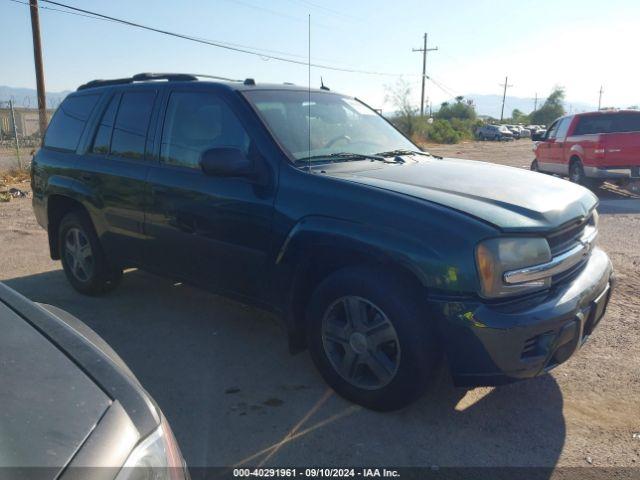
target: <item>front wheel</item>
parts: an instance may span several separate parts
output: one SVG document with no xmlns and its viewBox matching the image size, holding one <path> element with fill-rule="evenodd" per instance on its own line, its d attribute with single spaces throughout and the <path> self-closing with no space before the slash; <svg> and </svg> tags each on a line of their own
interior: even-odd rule
<svg viewBox="0 0 640 480">
<path fill-rule="evenodd" d="M 60 224 L 58 234 L 61 261 L 66 277 L 73 287 L 81 293 L 89 295 L 98 295 L 112 290 L 119 284 L 123 270 L 110 266 L 103 252 L 98 238 L 94 230 L 92 222 L 87 215 L 79 211 L 74 211 L 65 215 Z"/>
<path fill-rule="evenodd" d="M 439 350 L 433 322 L 420 295 L 403 279 L 387 272 L 365 267 L 355 267 L 341 270 L 331 275 L 318 286 L 312 297 L 308 310 L 308 343 L 313 361 L 328 384 L 340 395 L 354 402 L 374 410 L 387 411 L 402 408 L 416 400 L 429 385 L 439 358 Z"/>
<path fill-rule="evenodd" d="M 540 172 L 539 167 L 538 161 L 537 160 L 533 160 L 531 164 L 530 169 L 531 171 Z"/>
</svg>

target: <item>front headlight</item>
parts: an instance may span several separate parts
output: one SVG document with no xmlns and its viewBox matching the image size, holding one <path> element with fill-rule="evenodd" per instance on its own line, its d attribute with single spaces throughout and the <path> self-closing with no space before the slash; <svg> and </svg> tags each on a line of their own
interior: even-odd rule
<svg viewBox="0 0 640 480">
<path fill-rule="evenodd" d="M 504 273 L 509 271 L 545 263 L 551 260 L 551 251 L 545 238 L 506 237 L 490 239 L 482 242 L 476 247 L 476 259 L 481 288 L 480 295 L 486 298 L 496 298 L 525 293 L 530 291 L 550 287 L 550 278 L 520 284 L 508 284 L 504 282 Z"/>
<path fill-rule="evenodd" d="M 140 443 L 130 454 L 125 464 L 117 475 L 116 480 L 185 480 L 189 478 L 184 467 L 183 458 L 176 441 L 166 419 L 162 418 L 161 425 Z"/>
</svg>

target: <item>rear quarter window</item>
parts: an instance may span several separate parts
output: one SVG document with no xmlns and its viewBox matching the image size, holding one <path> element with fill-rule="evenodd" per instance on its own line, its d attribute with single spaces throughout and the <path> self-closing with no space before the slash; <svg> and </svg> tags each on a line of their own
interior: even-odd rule
<svg viewBox="0 0 640 480">
<path fill-rule="evenodd" d="M 615 114 L 615 118 L 613 124 L 613 132 L 640 132 L 640 112 L 638 113 L 628 112 L 630 113 L 623 113 Z"/>
<path fill-rule="evenodd" d="M 76 95 L 66 98 L 55 113 L 46 132 L 44 142 L 44 147 L 65 151 L 75 151 L 85 127 L 88 119 L 96 105 L 100 95 L 98 94 L 93 94 L 89 95 Z"/>
</svg>

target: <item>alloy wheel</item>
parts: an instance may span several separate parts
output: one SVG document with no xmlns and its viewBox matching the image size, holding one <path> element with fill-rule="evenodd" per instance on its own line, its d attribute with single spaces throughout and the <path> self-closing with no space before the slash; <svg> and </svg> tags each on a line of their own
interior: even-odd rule
<svg viewBox="0 0 640 480">
<path fill-rule="evenodd" d="M 364 298 L 355 296 L 345 296 L 332 303 L 325 312 L 322 322 L 322 340 L 325 353 L 335 371 L 345 380 L 356 387 L 369 390 L 379 389 L 390 383 L 397 373 L 400 363 L 400 343 L 395 328 L 384 312 L 378 307 Z"/>
<path fill-rule="evenodd" d="M 94 271 L 94 258 L 90 243 L 84 232 L 80 228 L 69 228 L 65 236 L 65 259 L 70 270 L 76 279 L 82 282 L 86 282 L 91 279 Z"/>
</svg>

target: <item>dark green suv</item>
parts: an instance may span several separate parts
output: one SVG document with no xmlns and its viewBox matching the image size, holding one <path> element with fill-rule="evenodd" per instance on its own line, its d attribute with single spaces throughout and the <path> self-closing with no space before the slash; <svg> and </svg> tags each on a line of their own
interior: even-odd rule
<svg viewBox="0 0 640 480">
<path fill-rule="evenodd" d="M 271 310 L 284 318 L 293 352 L 307 347 L 324 378 L 339 394 L 370 408 L 384 410 L 399 408 L 413 401 L 426 389 L 440 360 L 445 358 L 457 385 L 492 385 L 542 374 L 564 361 L 583 344 L 604 314 L 612 282 L 612 266 L 606 254 L 595 246 L 597 231 L 597 198 L 585 188 L 543 174 L 479 162 L 439 158 L 421 151 L 383 118 L 359 100 L 339 94 L 287 85 L 259 85 L 250 79 L 243 82 L 203 81 L 185 74 L 141 74 L 130 78 L 89 82 L 67 97 L 53 118 L 32 167 L 33 203 L 38 222 L 48 230 L 51 256 L 61 261 L 71 285 L 84 294 L 101 294 L 118 285 L 124 268 L 135 267 L 175 278 Z"/>
</svg>

